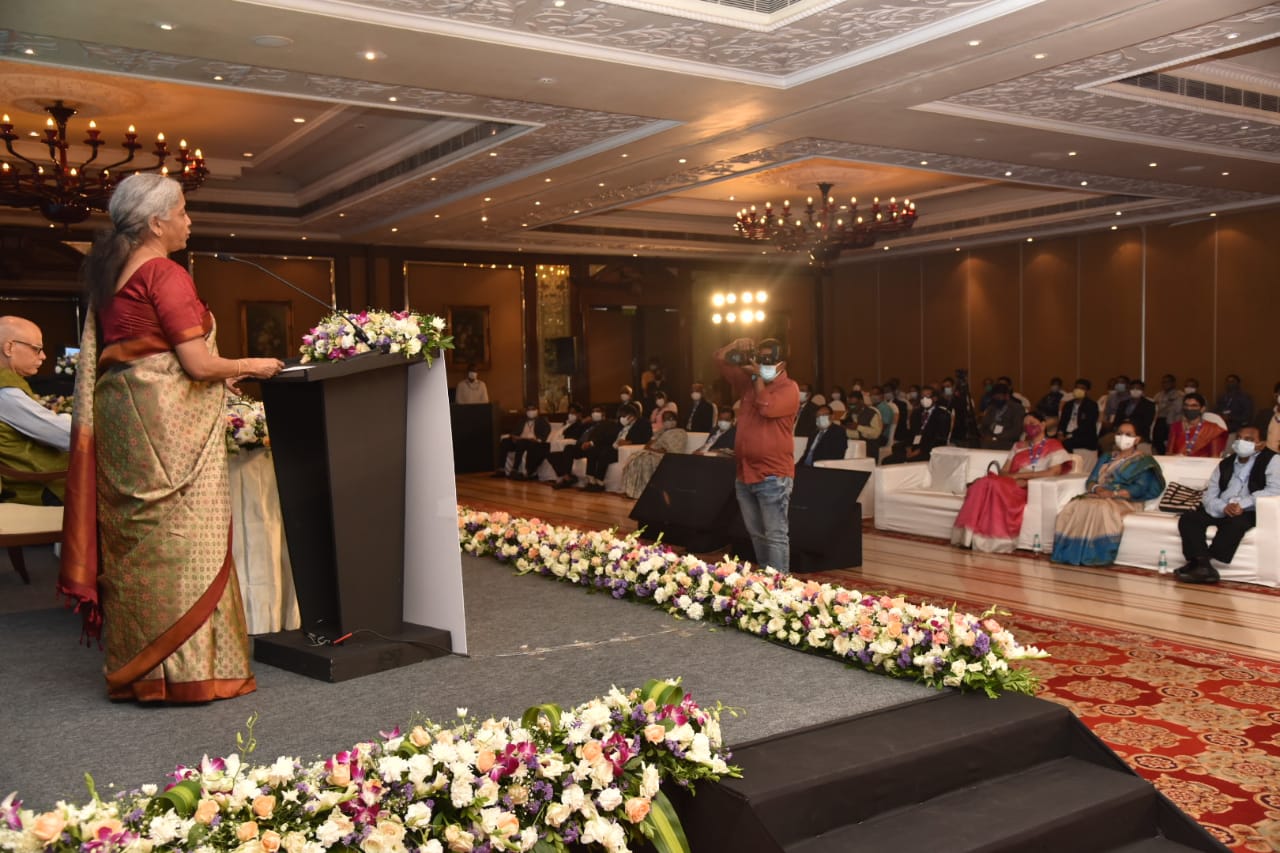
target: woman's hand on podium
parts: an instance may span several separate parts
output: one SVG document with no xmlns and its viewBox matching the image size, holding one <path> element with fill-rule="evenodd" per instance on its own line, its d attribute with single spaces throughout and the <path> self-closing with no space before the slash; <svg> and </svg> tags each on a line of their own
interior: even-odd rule
<svg viewBox="0 0 1280 853">
<path fill-rule="evenodd" d="M 236 360 L 237 375 L 226 379 L 225 383 L 228 390 L 240 396 L 241 392 L 238 384 L 241 379 L 263 379 L 270 378 L 278 374 L 283 369 L 284 364 L 281 360 L 273 358 L 248 358 Z"/>
</svg>

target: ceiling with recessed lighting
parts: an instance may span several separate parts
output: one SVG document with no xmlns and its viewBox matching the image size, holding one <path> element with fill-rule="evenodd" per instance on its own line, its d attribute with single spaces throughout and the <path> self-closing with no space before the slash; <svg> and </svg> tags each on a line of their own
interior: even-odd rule
<svg viewBox="0 0 1280 853">
<path fill-rule="evenodd" d="M 58 98 L 78 108 L 71 136 L 92 118 L 110 141 L 135 123 L 142 139 L 161 131 L 202 148 L 212 176 L 188 201 L 196 233 L 473 249 L 711 257 L 757 257 L 771 248 L 738 239 L 731 222 L 741 207 L 788 200 L 798 207 L 826 181 L 838 203 L 911 197 L 921 214 L 914 230 L 890 243 L 909 251 L 1051 235 L 1127 222 L 1167 221 L 1280 204 L 1280 5 L 1218 0 L 804 0 L 210 0 L 203 2 L 10 0 L 0 12 L 0 104 L 21 134 L 44 128 L 43 107 Z M 0 222 L 39 222 L 38 215 L 0 209 Z M 36 143 L 19 141 L 18 150 L 34 158 Z"/>
</svg>

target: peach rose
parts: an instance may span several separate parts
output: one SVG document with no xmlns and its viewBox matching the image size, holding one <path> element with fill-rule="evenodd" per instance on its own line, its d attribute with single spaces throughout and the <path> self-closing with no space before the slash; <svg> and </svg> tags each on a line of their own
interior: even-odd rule
<svg viewBox="0 0 1280 853">
<path fill-rule="evenodd" d="M 351 769 L 349 765 L 344 763 L 335 763 L 332 768 L 327 780 L 332 785 L 336 787 L 345 787 L 351 783 Z"/>
<path fill-rule="evenodd" d="M 512 836 L 520 831 L 519 821 L 515 815 L 509 812 L 504 812 L 498 816 L 496 823 L 496 830 L 498 835 L 504 837 Z"/>
<path fill-rule="evenodd" d="M 647 698 L 642 705 L 643 710 L 648 714 L 651 714 L 655 712 L 657 708 L 655 700 L 651 698 Z"/>
<path fill-rule="evenodd" d="M 948 633 L 944 631 L 938 631 L 933 634 L 932 642 L 937 645 L 946 645 L 950 644 L 950 637 Z"/>
<path fill-rule="evenodd" d="M 115 818 L 106 818 L 90 823 L 86 828 L 88 836 L 92 838 L 101 838 L 104 829 L 109 836 L 114 836 L 118 835 L 124 831 L 124 827 L 121 821 Z"/>
<path fill-rule="evenodd" d="M 591 740 L 582 745 L 582 758 L 589 762 L 593 762 L 601 756 L 603 752 L 602 746 L 599 741 Z"/>
<path fill-rule="evenodd" d="M 239 841 L 246 842 L 256 839 L 258 835 L 258 826 L 256 822 L 252 821 L 247 821 L 240 824 L 237 828 L 236 834 Z"/>
<path fill-rule="evenodd" d="M 902 626 L 900 622 L 894 621 L 888 625 L 887 634 L 892 638 L 897 638 L 901 636 L 902 632 Z"/>
<path fill-rule="evenodd" d="M 422 748 L 428 746 L 432 743 L 432 739 L 429 733 L 421 726 L 415 726 L 411 731 L 409 735 L 410 743 L 416 747 Z"/>
<path fill-rule="evenodd" d="M 628 820 L 634 824 L 643 821 L 650 811 L 650 800 L 645 797 L 635 797 L 627 800 L 625 804 L 625 812 Z"/>
<path fill-rule="evenodd" d="M 276 853 L 281 846 L 282 840 L 280 835 L 273 830 L 265 830 L 260 839 L 261 844 L 266 853 Z"/>
<path fill-rule="evenodd" d="M 215 816 L 219 813 L 219 805 L 215 800 L 209 799 L 202 799 L 198 804 L 193 818 L 199 823 L 206 825 L 210 824 Z"/>
<path fill-rule="evenodd" d="M 56 812 L 47 812 L 36 817 L 29 829 L 35 837 L 46 844 L 58 838 L 64 830 L 66 822 L 62 815 Z"/>
<path fill-rule="evenodd" d="M 649 724 L 644 729 L 644 736 L 646 741 L 656 744 L 662 743 L 666 738 L 666 730 L 664 726 L 659 724 Z"/>
<path fill-rule="evenodd" d="M 255 816 L 259 818 L 268 818 L 272 815 L 276 802 L 276 797 L 269 795 L 262 795 L 255 798 L 252 803 L 252 810 Z"/>
<path fill-rule="evenodd" d="M 492 768 L 496 762 L 496 756 L 494 752 L 486 749 L 481 751 L 477 757 L 476 766 L 480 773 L 488 773 Z"/>
</svg>

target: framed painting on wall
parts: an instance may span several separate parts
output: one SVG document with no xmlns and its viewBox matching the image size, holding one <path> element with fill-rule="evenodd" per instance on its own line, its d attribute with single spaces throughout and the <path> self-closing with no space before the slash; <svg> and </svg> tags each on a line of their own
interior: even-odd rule
<svg viewBox="0 0 1280 853">
<path fill-rule="evenodd" d="M 460 367 L 474 363 L 481 369 L 489 369 L 491 357 L 490 345 L 489 306 L 447 306 L 449 332 L 453 335 L 454 349 L 447 352 L 453 367 Z"/>
<path fill-rule="evenodd" d="M 297 355 L 297 347 L 293 339 L 292 316 L 292 303 L 287 301 L 241 301 L 241 327 L 243 347 L 247 357 L 271 357 L 283 360 Z"/>
</svg>

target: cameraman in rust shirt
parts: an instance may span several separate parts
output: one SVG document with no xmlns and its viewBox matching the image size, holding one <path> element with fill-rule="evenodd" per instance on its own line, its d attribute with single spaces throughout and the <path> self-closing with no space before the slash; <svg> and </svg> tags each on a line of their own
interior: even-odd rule
<svg viewBox="0 0 1280 853">
<path fill-rule="evenodd" d="M 800 402 L 798 384 L 786 375 L 782 342 L 771 338 L 755 343 L 751 338 L 741 338 L 718 350 L 714 356 L 721 373 L 731 386 L 735 397 L 740 399 L 734 452 L 737 470 L 736 493 L 746 528 L 751 538 L 758 565 L 772 567 L 782 572 L 789 572 L 789 502 L 794 480 L 794 425 Z"/>
</svg>

